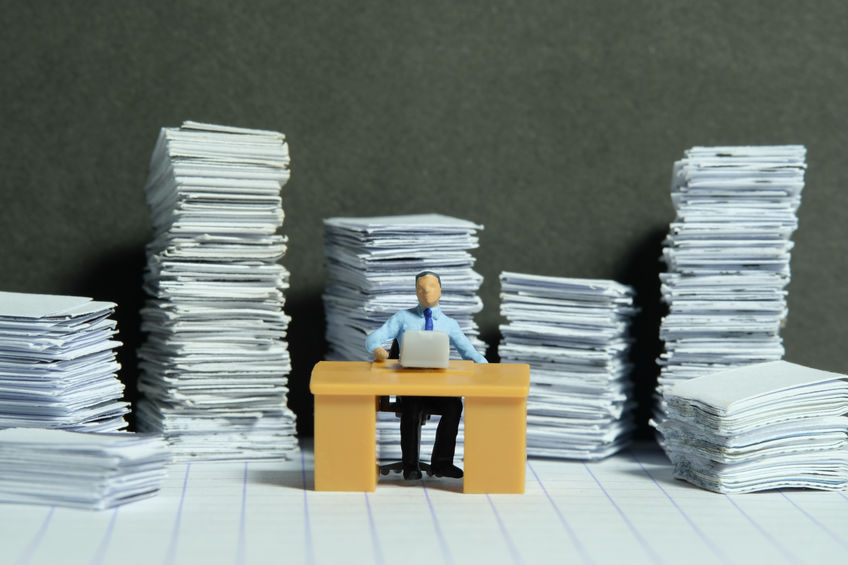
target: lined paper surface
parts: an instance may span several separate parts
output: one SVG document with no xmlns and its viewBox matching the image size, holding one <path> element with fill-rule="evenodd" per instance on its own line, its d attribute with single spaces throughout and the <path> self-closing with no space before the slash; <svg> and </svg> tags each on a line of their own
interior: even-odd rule
<svg viewBox="0 0 848 565">
<path fill-rule="evenodd" d="M 531 459 L 528 464 L 525 495 L 461 495 L 459 480 L 435 479 L 408 483 L 396 478 L 382 478 L 375 493 L 329 493 L 312 491 L 312 457 L 308 446 L 295 460 L 284 462 L 174 464 L 159 496 L 105 512 L 8 504 L 0 506 L 0 562 L 22 564 L 82 563 L 101 564 L 389 563 L 506 564 L 562 562 L 582 564 L 816 563 L 848 561 L 848 493 L 791 490 L 729 496 L 704 491 L 672 478 L 670 465 L 658 449 L 647 445 L 592 464 Z"/>
</svg>

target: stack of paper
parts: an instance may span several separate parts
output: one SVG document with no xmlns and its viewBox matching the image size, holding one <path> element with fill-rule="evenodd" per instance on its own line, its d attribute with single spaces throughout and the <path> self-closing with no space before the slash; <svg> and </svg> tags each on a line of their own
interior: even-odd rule
<svg viewBox="0 0 848 565">
<path fill-rule="evenodd" d="M 16 428 L 0 431 L 0 502 L 53 505 L 95 509 L 109 508 L 152 496 L 158 492 L 166 475 L 165 466 L 168 461 L 167 447 L 161 436 L 126 433 L 81 433 L 59 430 Z"/>
<path fill-rule="evenodd" d="M 503 272 L 501 276 L 501 313 L 510 323 L 499 326 L 503 337 L 499 350 L 500 362 L 529 364 L 531 375 L 530 391 L 527 402 L 527 452 L 529 456 L 588 459 L 599 459 L 615 453 L 625 445 L 634 426 L 633 415 L 634 402 L 629 349 L 632 341 L 629 334 L 630 325 L 635 312 L 632 288 L 612 281 L 555 277 Z"/>
<path fill-rule="evenodd" d="M 283 313 L 284 291 L 288 286 L 288 272 L 277 263 L 286 251 L 286 239 L 277 233 L 283 221 L 280 191 L 289 176 L 289 155 L 284 136 L 279 133 L 185 122 L 181 128 L 162 128 L 152 157 L 146 193 L 153 220 L 154 238 L 147 248 L 148 263 L 145 275 L 145 291 L 151 296 L 142 312 L 142 330 L 149 334 L 139 353 L 142 375 L 138 386 L 145 396 L 138 404 L 139 429 L 164 433 L 178 459 L 276 458 L 285 456 L 296 447 L 294 414 L 286 407 L 287 381 L 290 365 L 286 334 L 289 318 Z"/>
<path fill-rule="evenodd" d="M 0 428 L 14 427 L 64 428 L 72 430 L 102 432 L 116 431 L 126 427 L 125 415 L 129 412 L 128 403 L 121 401 L 124 387 L 115 374 L 119 369 L 114 349 L 122 344 L 113 339 L 117 332 L 115 320 L 110 319 L 116 305 L 110 302 L 99 302 L 83 297 L 0 292 Z"/>
<path fill-rule="evenodd" d="M 658 398 L 666 386 L 679 381 L 737 366 L 780 359 L 784 352 L 779 330 L 787 314 L 785 286 L 789 283 L 790 237 L 797 226 L 797 213 L 804 184 L 805 152 L 804 146 L 768 146 L 764 147 L 698 147 L 688 150 L 684 159 L 675 163 L 672 184 L 672 198 L 677 214 L 664 245 L 663 256 L 668 272 L 660 275 L 663 300 L 668 304 L 668 315 L 661 321 L 660 338 L 665 341 L 665 351 L 658 360 L 662 368 L 658 388 Z M 663 408 L 660 402 L 655 419 L 661 420 Z"/>
<path fill-rule="evenodd" d="M 848 489 L 848 376 L 809 368 L 782 361 L 774 361 L 719 372 L 673 385 L 666 391 L 667 417 L 660 426 L 677 477 L 709 490 L 726 493 L 745 492 L 788 487 L 802 487 L 829 490 Z"/>
<path fill-rule="evenodd" d="M 485 343 L 478 338 L 479 329 L 471 317 L 482 309 L 482 302 L 476 294 L 484 278 L 473 270 L 474 258 L 468 251 L 478 247 L 477 231 L 483 227 L 465 220 L 436 214 L 358 218 L 333 218 L 325 220 L 325 248 L 328 271 L 328 280 L 324 301 L 327 323 L 326 337 L 330 348 L 327 358 L 333 360 L 372 360 L 364 345 L 366 335 L 379 328 L 393 313 L 416 306 L 415 275 L 427 269 L 440 275 L 442 289 L 440 307 L 444 313 L 457 321 L 461 329 L 480 353 L 485 355 Z M 400 459 L 399 420 L 392 414 L 381 412 L 378 416 L 378 450 L 381 459 Z M 435 437 L 435 424 L 429 424 L 422 429 L 421 453 L 424 458 L 430 453 Z M 461 432 L 457 444 L 457 458 L 462 456 Z M 460 358 L 452 349 L 452 358 Z M 438 422 L 437 415 L 431 421 Z"/>
</svg>

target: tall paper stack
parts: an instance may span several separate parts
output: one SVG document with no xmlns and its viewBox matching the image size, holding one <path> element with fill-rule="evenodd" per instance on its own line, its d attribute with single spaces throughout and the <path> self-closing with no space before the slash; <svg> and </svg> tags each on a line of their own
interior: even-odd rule
<svg viewBox="0 0 848 565">
<path fill-rule="evenodd" d="M 802 145 L 753 147 L 696 147 L 687 151 L 685 158 L 675 163 L 672 184 L 672 198 L 677 214 L 664 245 L 663 256 L 668 268 L 661 276 L 662 298 L 668 305 L 668 313 L 661 322 L 660 337 L 665 343 L 665 352 L 660 356 L 661 373 L 657 390 L 658 403 L 654 421 L 661 422 L 664 412 L 661 396 L 665 388 L 680 381 L 739 366 L 781 359 L 784 351 L 779 332 L 787 314 L 785 289 L 790 279 L 790 238 L 797 225 L 796 213 L 800 203 L 804 180 L 806 150 Z"/>
<path fill-rule="evenodd" d="M 186 122 L 179 128 L 162 128 L 152 157 L 146 193 L 153 220 L 154 238 L 147 248 L 148 261 L 144 287 L 150 297 L 142 312 L 142 327 L 148 338 L 139 351 L 142 374 L 138 389 L 145 394 L 138 407 L 139 429 L 162 432 L 173 448 L 175 459 L 281 458 L 296 449 L 295 416 L 286 406 L 287 379 L 291 367 L 286 338 L 289 319 L 283 312 L 284 294 L 290 274 L 278 262 L 286 251 L 286 239 L 278 233 L 284 219 L 280 191 L 290 176 L 288 148 L 282 133 Z"/>
</svg>

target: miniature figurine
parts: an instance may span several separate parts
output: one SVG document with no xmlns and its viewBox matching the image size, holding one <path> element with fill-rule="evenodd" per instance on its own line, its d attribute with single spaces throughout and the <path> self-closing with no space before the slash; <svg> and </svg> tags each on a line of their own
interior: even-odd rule
<svg viewBox="0 0 848 565">
<path fill-rule="evenodd" d="M 418 458 L 419 452 L 419 429 L 423 413 L 440 414 L 430 467 L 432 475 L 458 478 L 463 477 L 463 471 L 453 464 L 459 422 L 463 407 L 461 397 L 434 397 L 404 396 L 401 400 L 401 440 L 403 475 L 404 479 L 420 479 L 422 475 Z M 443 313 L 438 305 L 441 297 L 441 281 L 439 275 L 431 271 L 424 271 L 416 275 L 415 282 L 419 306 L 397 312 L 378 329 L 366 337 L 365 346 L 377 362 L 388 359 L 388 353 L 381 345 L 395 338 L 400 343 L 405 330 L 436 330 L 448 334 L 450 342 L 457 350 L 463 359 L 472 360 L 478 363 L 487 363 L 486 359 L 477 351 L 461 330 L 457 322 Z"/>
</svg>

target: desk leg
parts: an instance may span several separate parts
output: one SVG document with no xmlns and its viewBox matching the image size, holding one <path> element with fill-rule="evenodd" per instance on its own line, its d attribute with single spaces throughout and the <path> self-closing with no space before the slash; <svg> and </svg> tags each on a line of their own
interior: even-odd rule
<svg viewBox="0 0 848 565">
<path fill-rule="evenodd" d="M 467 397 L 465 401 L 464 478 L 464 493 L 509 493 L 520 494 L 524 492 L 525 484 L 526 450 L 526 398 L 493 398 Z"/>
<path fill-rule="evenodd" d="M 378 470 L 376 462 L 376 401 L 374 396 L 350 396 L 316 395 L 314 415 L 315 491 L 374 491 L 376 487 Z"/>
</svg>

